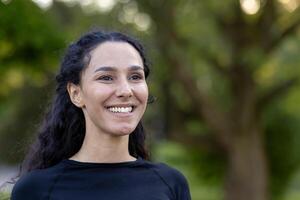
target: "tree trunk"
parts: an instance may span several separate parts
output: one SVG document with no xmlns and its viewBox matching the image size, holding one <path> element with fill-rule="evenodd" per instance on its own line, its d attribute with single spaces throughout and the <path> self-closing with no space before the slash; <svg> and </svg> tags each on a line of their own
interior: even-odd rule
<svg viewBox="0 0 300 200">
<path fill-rule="evenodd" d="M 225 200 L 268 200 L 268 177 L 267 162 L 266 155 L 264 147 L 263 135 L 260 129 L 257 125 L 253 125 L 251 129 L 246 132 L 241 132 L 231 139 L 233 140 L 230 146 L 228 157 L 228 169 L 227 180 L 225 184 Z"/>
</svg>

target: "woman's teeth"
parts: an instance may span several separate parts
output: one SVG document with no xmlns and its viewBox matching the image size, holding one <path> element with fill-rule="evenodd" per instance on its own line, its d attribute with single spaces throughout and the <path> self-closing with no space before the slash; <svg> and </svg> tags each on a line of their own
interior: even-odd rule
<svg viewBox="0 0 300 200">
<path fill-rule="evenodd" d="M 131 106 L 129 107 L 109 107 L 108 110 L 115 113 L 127 113 L 132 111 L 133 107 Z"/>
</svg>

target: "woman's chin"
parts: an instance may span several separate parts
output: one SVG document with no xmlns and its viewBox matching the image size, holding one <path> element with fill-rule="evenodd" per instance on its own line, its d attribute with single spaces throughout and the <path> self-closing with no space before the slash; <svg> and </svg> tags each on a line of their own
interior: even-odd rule
<svg viewBox="0 0 300 200">
<path fill-rule="evenodd" d="M 120 127 L 118 130 L 114 131 L 116 135 L 121 135 L 119 136 L 127 135 L 131 134 L 134 130 L 134 128 L 130 127 Z"/>
</svg>

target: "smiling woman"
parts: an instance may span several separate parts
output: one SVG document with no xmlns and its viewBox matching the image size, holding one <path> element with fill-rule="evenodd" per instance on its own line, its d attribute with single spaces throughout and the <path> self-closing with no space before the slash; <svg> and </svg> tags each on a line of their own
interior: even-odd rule
<svg viewBox="0 0 300 200">
<path fill-rule="evenodd" d="M 184 176 L 178 171 L 162 163 L 155 163 L 148 161 L 148 154 L 145 148 L 145 135 L 141 120 L 150 99 L 146 79 L 149 74 L 149 68 L 142 45 L 136 40 L 121 33 L 96 31 L 84 35 L 76 42 L 70 45 L 62 62 L 60 71 L 56 78 L 57 82 L 56 94 L 52 106 L 39 130 L 37 140 L 32 146 L 22 165 L 19 179 L 13 188 L 12 200 L 27 199 L 70 199 L 74 200 L 81 199 L 91 200 L 95 199 L 120 200 L 165 200 L 169 199 L 176 200 L 190 200 L 188 184 Z"/>
<path fill-rule="evenodd" d="M 129 44 L 124 42 L 109 41 L 100 45 L 90 53 L 91 57 L 88 67 L 83 72 L 81 78 L 81 83 L 78 85 L 70 83 L 68 89 L 72 102 L 83 110 L 85 118 L 87 137 L 90 132 L 95 133 L 97 132 L 96 136 L 99 137 L 98 141 L 105 141 L 108 139 L 115 138 L 110 136 L 119 135 L 128 135 L 133 132 L 145 111 L 148 97 L 148 88 L 145 80 L 143 62 L 141 57 L 136 49 Z M 116 144 L 115 152 L 119 147 L 122 151 L 122 146 Z M 111 160 L 113 158 L 109 155 L 103 155 Z M 123 140 L 129 137 L 122 137 Z M 126 143 L 121 144 L 126 145 Z"/>
</svg>

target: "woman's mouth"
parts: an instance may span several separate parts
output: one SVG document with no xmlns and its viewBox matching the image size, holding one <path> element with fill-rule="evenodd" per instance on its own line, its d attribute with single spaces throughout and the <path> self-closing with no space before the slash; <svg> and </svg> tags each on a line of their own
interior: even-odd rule
<svg viewBox="0 0 300 200">
<path fill-rule="evenodd" d="M 134 108 L 134 106 L 130 106 L 122 107 L 113 106 L 111 107 L 107 107 L 107 108 L 110 112 L 117 113 L 129 113 L 133 112 Z"/>
</svg>

